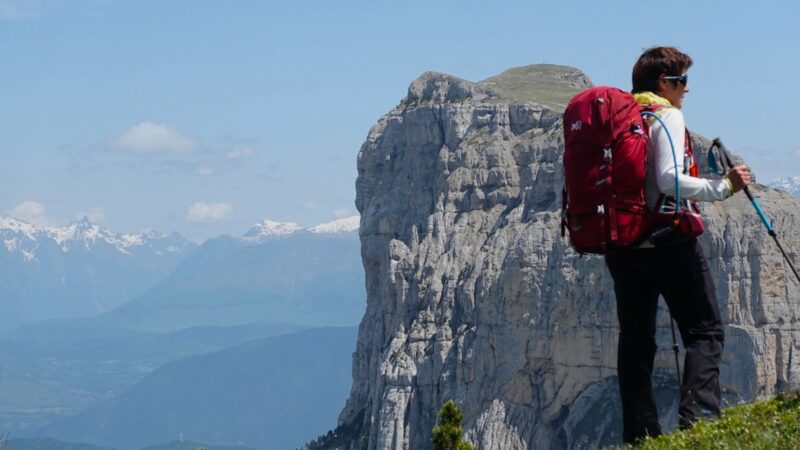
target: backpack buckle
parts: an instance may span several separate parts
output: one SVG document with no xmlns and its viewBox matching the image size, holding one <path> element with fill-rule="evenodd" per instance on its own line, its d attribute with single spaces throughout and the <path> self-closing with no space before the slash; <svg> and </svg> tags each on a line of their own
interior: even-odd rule
<svg viewBox="0 0 800 450">
<path fill-rule="evenodd" d="M 603 149 L 604 155 L 604 160 L 609 162 L 612 161 L 612 149 L 610 148 L 605 148 Z"/>
</svg>

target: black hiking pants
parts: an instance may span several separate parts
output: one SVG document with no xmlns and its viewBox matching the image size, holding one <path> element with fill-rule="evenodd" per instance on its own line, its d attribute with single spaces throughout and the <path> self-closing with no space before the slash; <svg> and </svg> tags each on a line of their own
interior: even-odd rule
<svg viewBox="0 0 800 450">
<path fill-rule="evenodd" d="M 679 409 L 679 427 L 686 428 L 699 418 L 718 418 L 720 414 L 719 368 L 724 340 L 724 329 L 718 307 L 714 284 L 705 258 L 696 238 L 686 243 L 658 249 L 639 249 L 620 255 L 606 255 L 606 263 L 614 281 L 620 332 L 618 348 L 618 372 L 623 414 L 623 441 L 632 443 L 648 435 L 652 436 L 661 434 L 657 411 L 651 383 L 656 347 L 655 337 L 657 305 L 659 294 L 664 297 L 671 314 L 677 323 L 686 352 L 683 366 L 682 385 Z"/>
</svg>

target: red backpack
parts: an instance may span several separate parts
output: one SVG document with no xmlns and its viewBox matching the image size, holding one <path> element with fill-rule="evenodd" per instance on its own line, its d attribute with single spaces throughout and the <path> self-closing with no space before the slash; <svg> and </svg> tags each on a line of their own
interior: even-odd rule
<svg viewBox="0 0 800 450">
<path fill-rule="evenodd" d="M 645 217 L 646 207 L 644 186 L 647 150 L 646 126 L 641 116 L 641 108 L 630 93 L 611 87 L 595 87 L 577 94 L 569 103 L 564 114 L 565 151 L 563 158 L 565 177 L 562 218 L 562 237 L 566 228 L 569 232 L 572 246 L 580 253 L 605 253 L 624 250 L 637 245 L 643 238 L 647 229 Z"/>
</svg>

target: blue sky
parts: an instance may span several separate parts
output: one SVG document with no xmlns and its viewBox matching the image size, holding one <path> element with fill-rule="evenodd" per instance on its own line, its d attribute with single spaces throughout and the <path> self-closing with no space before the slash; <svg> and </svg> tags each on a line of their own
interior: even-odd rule
<svg viewBox="0 0 800 450">
<path fill-rule="evenodd" d="M 84 214 L 116 232 L 177 231 L 197 241 L 220 233 L 241 234 L 262 218 L 297 222 L 308 226 L 355 214 L 356 154 L 370 127 L 404 97 L 409 82 L 428 69 L 478 81 L 513 67 L 537 63 L 567 64 L 584 70 L 595 82 L 629 88 L 630 68 L 644 47 L 674 44 L 695 58 L 684 108 L 690 128 L 707 136 L 720 136 L 732 150 L 743 155 L 761 181 L 800 174 L 800 138 L 797 134 L 800 8 L 790 1 L 737 4 L 716 1 L 651 3 L 604 1 L 540 2 L 406 1 L 402 2 L 246 1 L 0 0 L 0 60 L 4 61 L 0 86 L 0 214 L 17 216 L 42 223 L 64 223 Z"/>
</svg>

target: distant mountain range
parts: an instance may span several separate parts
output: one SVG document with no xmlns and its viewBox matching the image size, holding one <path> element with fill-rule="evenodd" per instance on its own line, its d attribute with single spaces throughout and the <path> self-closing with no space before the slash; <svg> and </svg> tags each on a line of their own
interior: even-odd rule
<svg viewBox="0 0 800 450">
<path fill-rule="evenodd" d="M 149 290 L 168 278 L 179 266 L 183 266 L 183 282 L 190 283 L 186 276 L 193 267 L 202 268 L 217 278 L 223 274 L 231 275 L 230 283 L 215 284 L 216 295 L 226 297 L 230 304 L 236 303 L 237 289 L 243 296 L 252 295 L 265 284 L 256 282 L 259 286 L 236 284 L 245 275 L 261 276 L 249 268 L 243 268 L 237 275 L 233 270 L 238 263 L 254 263 L 237 261 L 236 252 L 245 253 L 257 258 L 260 246 L 288 238 L 301 247 L 304 240 L 320 243 L 328 238 L 335 240 L 348 235 L 356 245 L 359 217 L 355 216 L 308 228 L 289 222 L 277 222 L 265 219 L 240 237 L 222 236 L 211 239 L 200 247 L 176 233 L 166 235 L 155 232 L 135 234 L 118 234 L 83 219 L 64 227 L 42 227 L 12 218 L 0 218 L 0 326 L 8 327 L 41 320 L 92 316 L 110 311 L 130 300 L 147 294 Z M 290 253 L 302 253 L 313 259 L 321 255 L 309 253 L 322 250 L 318 245 L 313 249 L 286 249 Z M 321 257 L 334 266 L 330 269 L 336 271 L 342 268 L 333 255 Z M 355 269 L 347 258 L 353 251 L 346 251 L 342 263 L 350 269 Z M 194 294 L 203 288 L 196 286 L 182 285 Z M 216 268 L 209 266 L 216 263 L 229 264 L 234 266 Z M 297 261 L 296 257 L 284 254 L 287 261 Z M 281 256 L 268 251 L 275 259 Z M 235 291 L 223 291 L 231 286 Z M 283 280 L 294 279 L 290 275 Z"/>
<path fill-rule="evenodd" d="M 140 294 L 172 272 L 188 253 L 198 246 L 175 233 L 166 235 L 153 232 L 138 234 L 117 234 L 102 228 L 84 219 L 64 227 L 39 227 L 11 218 L 0 218 L 0 325 L 7 326 L 38 320 L 87 316 L 107 311 Z"/>
<path fill-rule="evenodd" d="M 770 187 L 788 192 L 800 198 L 800 176 L 796 177 L 788 177 L 775 180 L 766 184 Z"/>
<path fill-rule="evenodd" d="M 229 326 L 254 322 L 291 323 L 306 326 L 337 326 L 358 324 L 365 307 L 365 288 L 356 217 L 305 229 L 290 223 L 262 222 L 240 238 L 222 236 L 208 240 L 184 259 L 168 277 L 143 294 L 97 318 L 105 324 L 145 331 L 163 332 L 198 326 Z"/>
</svg>

